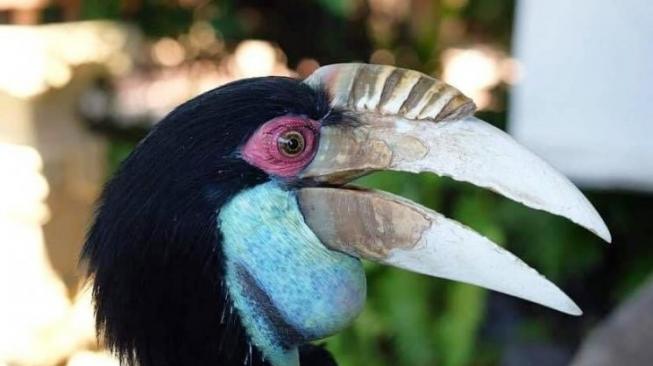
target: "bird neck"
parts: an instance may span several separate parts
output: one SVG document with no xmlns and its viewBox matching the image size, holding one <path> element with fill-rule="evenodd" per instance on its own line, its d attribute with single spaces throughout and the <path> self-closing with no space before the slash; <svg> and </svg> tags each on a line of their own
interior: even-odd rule
<svg viewBox="0 0 653 366">
<path fill-rule="evenodd" d="M 223 248 L 227 288 L 234 305 L 253 343 L 274 366 L 299 366 L 298 346 L 336 333 L 348 325 L 361 312 L 366 293 L 365 277 L 360 261 L 346 254 L 330 250 L 324 246 L 305 223 L 293 190 L 289 190 L 273 180 L 239 193 L 221 209 L 218 220 L 223 239 Z"/>
<path fill-rule="evenodd" d="M 162 174 L 117 174 L 107 187 L 101 207 L 87 240 L 83 254 L 94 282 L 97 327 L 108 347 L 117 354 L 125 365 L 154 366 L 170 366 L 174 365 L 269 366 L 260 353 L 251 343 L 226 288 L 221 234 L 216 229 L 217 209 L 248 184 L 255 185 L 265 178 L 256 176 L 243 178 L 242 170 L 233 167 L 219 178 L 215 186 L 199 187 L 191 185 L 176 186 Z M 132 158 L 124 165 L 123 170 L 150 172 L 149 167 L 155 167 L 154 171 L 166 171 L 159 167 L 165 159 L 149 153 L 152 158 L 146 161 Z"/>
</svg>

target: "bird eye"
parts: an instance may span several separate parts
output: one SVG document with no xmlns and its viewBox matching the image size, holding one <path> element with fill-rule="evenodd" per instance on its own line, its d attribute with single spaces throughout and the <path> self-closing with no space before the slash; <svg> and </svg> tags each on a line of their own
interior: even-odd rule
<svg viewBox="0 0 653 366">
<path fill-rule="evenodd" d="M 241 148 L 240 153 L 244 160 L 271 175 L 286 178 L 293 178 L 310 163 L 317 152 L 319 137 L 320 123 L 305 117 L 288 115 L 274 118 L 261 125 Z"/>
<path fill-rule="evenodd" d="M 280 135 L 277 140 L 277 145 L 280 152 L 284 155 L 288 157 L 293 157 L 297 156 L 303 152 L 305 148 L 305 140 L 303 135 L 297 131 L 289 131 Z"/>
</svg>

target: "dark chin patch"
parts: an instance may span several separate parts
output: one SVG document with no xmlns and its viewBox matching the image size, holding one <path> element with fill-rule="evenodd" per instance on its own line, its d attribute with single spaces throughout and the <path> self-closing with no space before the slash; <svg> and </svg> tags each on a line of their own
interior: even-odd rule
<svg viewBox="0 0 653 366">
<path fill-rule="evenodd" d="M 247 294 L 248 300 L 255 304 L 260 313 L 264 315 L 270 325 L 278 336 L 277 340 L 283 348 L 289 349 L 308 342 L 312 338 L 304 334 L 287 322 L 283 316 L 272 302 L 269 296 L 247 269 L 242 264 L 236 264 L 236 274 L 238 281 L 242 283 L 244 287 L 248 289 Z"/>
</svg>

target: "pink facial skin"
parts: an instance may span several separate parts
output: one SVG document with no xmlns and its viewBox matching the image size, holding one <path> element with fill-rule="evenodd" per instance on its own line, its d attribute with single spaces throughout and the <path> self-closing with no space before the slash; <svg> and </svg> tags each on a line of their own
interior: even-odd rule
<svg viewBox="0 0 653 366">
<path fill-rule="evenodd" d="M 296 116 L 282 116 L 273 119 L 263 124 L 246 143 L 241 150 L 241 154 L 244 160 L 271 175 L 283 178 L 293 178 L 310 163 L 315 155 L 318 145 L 320 123 L 306 117 Z M 289 132 L 295 131 L 304 137 L 304 149 L 295 156 L 289 156 L 281 151 L 278 144 L 280 137 Z"/>
</svg>

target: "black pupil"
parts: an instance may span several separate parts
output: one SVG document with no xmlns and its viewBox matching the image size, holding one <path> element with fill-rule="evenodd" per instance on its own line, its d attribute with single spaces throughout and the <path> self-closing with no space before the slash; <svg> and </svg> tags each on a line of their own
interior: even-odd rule
<svg viewBox="0 0 653 366">
<path fill-rule="evenodd" d="M 295 137 L 293 137 L 288 140 L 287 145 L 288 150 L 292 151 L 296 151 L 299 146 L 299 142 L 297 138 Z"/>
<path fill-rule="evenodd" d="M 304 139 L 302 135 L 296 132 L 290 132 L 283 135 L 279 140 L 279 145 L 284 153 L 288 155 L 296 155 L 302 152 L 304 148 Z"/>
</svg>

